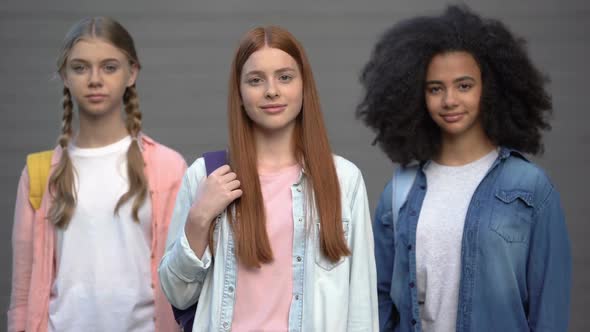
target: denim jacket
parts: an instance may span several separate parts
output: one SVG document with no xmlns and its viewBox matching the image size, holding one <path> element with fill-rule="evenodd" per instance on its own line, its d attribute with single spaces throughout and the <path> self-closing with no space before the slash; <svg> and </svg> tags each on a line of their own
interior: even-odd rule
<svg viewBox="0 0 590 332">
<path fill-rule="evenodd" d="M 352 255 L 333 263 L 323 256 L 319 248 L 319 220 L 306 218 L 304 189 L 306 172 L 301 173 L 298 182 L 291 186 L 294 233 L 292 265 L 293 277 L 293 290 L 288 322 L 290 331 L 378 331 L 378 315 L 373 237 L 365 185 L 359 169 L 347 160 L 336 156 L 334 160 L 340 184 L 343 225 L 346 239 Z M 166 251 L 159 268 L 160 281 L 164 292 L 171 303 L 178 308 L 186 308 L 198 300 L 193 331 L 231 331 L 238 265 L 234 253 L 234 239 L 225 213 L 218 217 L 214 234 L 215 246 L 215 256 L 208 247 L 202 258 L 198 258 L 190 248 L 184 229 L 189 210 L 196 198 L 199 183 L 206 177 L 204 162 L 200 157 L 186 172 L 178 196 L 169 231 Z"/>
<path fill-rule="evenodd" d="M 519 152 L 502 148 L 497 159 L 475 191 L 468 207 L 461 246 L 461 271 L 456 328 L 457 332 L 472 331 L 567 331 L 569 311 L 571 280 L 571 263 L 570 244 L 558 193 L 542 170 L 527 160 Z M 392 190 L 390 181 L 383 192 L 375 214 L 374 227 L 378 288 L 380 327 L 381 331 L 421 331 L 420 317 L 416 284 L 416 230 L 422 204 L 427 188 L 426 178 L 423 170 L 425 163 L 419 170 L 406 202 L 401 206 L 394 233 L 392 226 Z"/>
</svg>

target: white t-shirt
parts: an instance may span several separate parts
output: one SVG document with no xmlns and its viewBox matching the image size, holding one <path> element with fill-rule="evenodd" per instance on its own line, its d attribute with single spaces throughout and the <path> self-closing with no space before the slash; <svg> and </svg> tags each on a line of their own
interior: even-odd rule
<svg viewBox="0 0 590 332">
<path fill-rule="evenodd" d="M 456 329 L 459 284 L 461 275 L 461 254 L 463 230 L 468 207 L 475 190 L 497 157 L 499 152 L 495 150 L 478 160 L 462 166 L 445 166 L 432 162 L 424 169 L 428 186 L 421 209 L 416 232 L 416 257 L 418 297 L 422 327 L 423 331 L 450 332 Z"/>
<path fill-rule="evenodd" d="M 74 214 L 67 228 L 56 230 L 56 278 L 52 286 L 49 308 L 49 332 L 84 331 L 120 331 L 153 332 L 155 328 L 154 321 L 154 295 L 151 274 L 151 207 L 149 196 L 139 211 L 139 223 L 133 220 L 131 213 L 133 198 L 119 208 L 118 215 L 113 212 L 119 199 L 128 189 L 126 153 L 132 139 L 128 136 L 113 144 L 98 148 L 79 148 L 72 145 L 68 148 L 76 173 L 77 203 Z"/>
</svg>

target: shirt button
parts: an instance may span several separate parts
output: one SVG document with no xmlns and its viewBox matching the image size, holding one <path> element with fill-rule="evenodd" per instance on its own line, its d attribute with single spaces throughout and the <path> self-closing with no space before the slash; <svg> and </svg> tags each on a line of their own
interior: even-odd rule
<svg viewBox="0 0 590 332">
<path fill-rule="evenodd" d="M 410 288 L 414 288 L 415 286 L 414 282 L 410 282 L 409 285 Z"/>
<path fill-rule="evenodd" d="M 224 329 L 228 329 L 229 325 L 227 322 L 223 322 L 222 326 L 223 326 Z"/>
<path fill-rule="evenodd" d="M 304 220 L 301 218 L 299 218 L 298 221 L 301 222 Z"/>
<path fill-rule="evenodd" d="M 297 295 L 299 294 L 295 295 L 295 300 L 299 300 L 299 295 Z"/>
<path fill-rule="evenodd" d="M 412 245 L 411 244 L 407 246 L 407 249 L 411 251 L 412 249 Z"/>
<path fill-rule="evenodd" d="M 231 286 L 230 287 L 229 285 L 228 290 L 231 294 L 234 290 L 235 289 Z"/>
<path fill-rule="evenodd" d="M 411 216 L 416 216 L 416 211 L 415 210 L 411 210 L 410 213 Z"/>
<path fill-rule="evenodd" d="M 420 189 L 423 190 L 427 189 L 426 188 L 426 186 L 424 185 L 420 185 Z"/>
<path fill-rule="evenodd" d="M 412 325 L 416 325 L 417 321 L 414 319 L 412 319 L 411 322 Z"/>
<path fill-rule="evenodd" d="M 302 260 L 301 256 L 297 256 L 297 258 L 296 258 L 298 262 L 301 262 Z"/>
<path fill-rule="evenodd" d="M 301 192 L 301 189 L 299 187 L 295 190 L 297 190 L 297 192 Z"/>
</svg>

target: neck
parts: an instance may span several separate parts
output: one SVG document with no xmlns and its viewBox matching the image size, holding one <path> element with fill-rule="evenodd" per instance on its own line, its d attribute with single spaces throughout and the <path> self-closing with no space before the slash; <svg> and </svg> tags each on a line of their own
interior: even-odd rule
<svg viewBox="0 0 590 332">
<path fill-rule="evenodd" d="M 89 115 L 84 112 L 79 112 L 79 129 L 75 141 L 76 146 L 83 148 L 93 148 L 105 146 L 116 142 L 124 138 L 128 133 L 124 121 L 121 116 L 120 112 L 112 112 L 105 116 L 95 116 Z"/>
<path fill-rule="evenodd" d="M 474 130 L 459 136 L 442 134 L 442 143 L 440 152 L 437 158 L 433 159 L 440 164 L 450 166 L 459 166 L 464 165 L 479 159 L 491 152 L 496 147 L 485 134 L 482 128 L 479 130 Z"/>
<path fill-rule="evenodd" d="M 279 170 L 285 167 L 291 166 L 297 163 L 293 142 L 293 136 L 294 128 L 288 128 L 290 129 L 270 132 L 269 131 L 255 130 L 254 135 L 256 147 L 258 169 L 262 172 L 271 172 Z"/>
</svg>

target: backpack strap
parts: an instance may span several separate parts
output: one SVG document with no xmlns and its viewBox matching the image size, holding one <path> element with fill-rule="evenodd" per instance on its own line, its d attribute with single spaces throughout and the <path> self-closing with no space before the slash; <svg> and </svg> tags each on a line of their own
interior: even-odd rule
<svg viewBox="0 0 590 332">
<path fill-rule="evenodd" d="M 30 154 L 27 157 L 27 167 L 29 178 L 29 200 L 34 209 L 37 210 L 40 208 L 51 166 L 51 162 L 53 154 L 53 150 L 44 151 Z"/>
<path fill-rule="evenodd" d="M 214 171 L 223 165 L 227 164 L 227 152 L 224 150 L 220 150 L 216 151 L 212 151 L 203 153 L 207 175 L 208 176 Z"/>
<path fill-rule="evenodd" d="M 411 165 L 413 166 L 401 167 L 397 168 L 394 172 L 392 182 L 392 210 L 393 224 L 394 230 L 398 218 L 400 210 L 402 206 L 406 201 L 410 190 L 414 182 L 418 169 L 419 165 Z"/>
<path fill-rule="evenodd" d="M 180 329 L 184 332 L 191 332 L 193 326 L 198 303 L 198 300 L 197 302 L 185 309 L 179 309 L 172 306 L 172 309 L 175 319 L 182 329 Z M 208 176 L 214 171 L 223 165 L 227 164 L 227 152 L 224 150 L 220 150 L 218 151 L 214 151 L 203 153 L 207 175 Z"/>
</svg>

